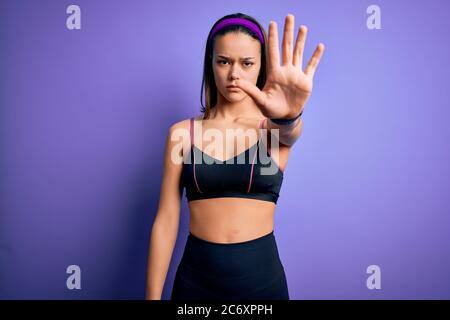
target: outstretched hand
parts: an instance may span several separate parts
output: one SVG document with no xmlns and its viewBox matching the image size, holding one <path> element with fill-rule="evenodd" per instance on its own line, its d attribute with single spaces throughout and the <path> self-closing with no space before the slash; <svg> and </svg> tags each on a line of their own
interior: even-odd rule
<svg viewBox="0 0 450 320">
<path fill-rule="evenodd" d="M 302 70 L 302 64 L 304 48 L 307 32 L 306 26 L 302 25 L 299 29 L 293 53 L 292 51 L 293 35 L 294 27 L 294 16 L 290 14 L 286 16 L 284 30 L 282 49 L 282 64 L 280 65 L 278 42 L 278 32 L 276 22 L 271 21 L 269 25 L 268 45 L 267 50 L 268 55 L 267 62 L 267 74 L 265 87 L 261 90 L 254 84 L 247 80 L 243 79 L 236 80 L 235 85 L 239 87 L 252 98 L 265 116 L 269 118 L 292 118 L 298 115 L 303 109 L 308 99 L 312 92 L 314 75 L 325 48 L 322 42 L 318 45 L 306 67 L 305 71 Z"/>
</svg>

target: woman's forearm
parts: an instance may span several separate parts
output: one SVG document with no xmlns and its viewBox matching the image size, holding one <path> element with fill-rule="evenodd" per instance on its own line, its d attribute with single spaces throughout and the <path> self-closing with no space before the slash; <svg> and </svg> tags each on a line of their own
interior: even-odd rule
<svg viewBox="0 0 450 320">
<path fill-rule="evenodd" d="M 151 233 L 148 258 L 147 271 L 147 280 L 146 295 L 145 299 L 150 300 L 160 300 L 162 293 L 168 269 L 172 256 L 177 236 L 179 224 L 179 220 L 174 221 L 166 218 L 161 218 L 162 215 L 157 215 L 153 224 Z"/>
<path fill-rule="evenodd" d="M 302 129 L 303 123 L 301 118 L 298 118 L 296 121 L 291 124 L 287 125 L 280 125 L 273 122 L 269 119 L 268 118 L 267 125 L 267 129 L 271 130 L 276 129 L 278 129 L 280 143 L 291 146 L 297 140 L 301 133 Z"/>
</svg>

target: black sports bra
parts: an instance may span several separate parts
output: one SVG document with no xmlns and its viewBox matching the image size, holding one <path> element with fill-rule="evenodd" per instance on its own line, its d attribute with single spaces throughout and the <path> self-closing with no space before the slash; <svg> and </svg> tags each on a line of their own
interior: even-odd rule
<svg viewBox="0 0 450 320">
<path fill-rule="evenodd" d="M 283 172 L 271 157 L 263 142 L 261 147 L 266 152 L 258 151 L 262 134 L 261 133 L 257 143 L 234 157 L 223 161 L 212 157 L 205 153 L 194 145 L 194 118 L 190 118 L 190 135 L 191 145 L 190 150 L 183 158 L 183 165 L 180 184 L 180 194 L 185 187 L 187 202 L 195 200 L 224 197 L 250 198 L 277 203 L 283 179 Z M 263 126 L 262 126 L 265 119 L 261 119 L 259 126 L 260 133 Z M 260 153 L 265 154 L 265 159 L 260 159 Z"/>
</svg>

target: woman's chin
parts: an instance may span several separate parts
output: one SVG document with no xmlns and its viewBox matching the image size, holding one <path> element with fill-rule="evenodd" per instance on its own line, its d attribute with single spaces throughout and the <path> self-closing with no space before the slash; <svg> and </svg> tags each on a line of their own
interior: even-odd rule
<svg viewBox="0 0 450 320">
<path fill-rule="evenodd" d="M 228 101 L 232 102 L 236 102 L 241 100 L 246 97 L 245 96 L 242 91 L 236 92 L 238 91 L 233 91 L 231 92 L 227 92 L 226 96 Z"/>
</svg>

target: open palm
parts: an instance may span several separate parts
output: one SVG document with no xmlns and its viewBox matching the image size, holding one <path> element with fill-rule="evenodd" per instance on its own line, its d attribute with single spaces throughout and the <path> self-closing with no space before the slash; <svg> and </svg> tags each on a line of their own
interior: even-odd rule
<svg viewBox="0 0 450 320">
<path fill-rule="evenodd" d="M 303 109 L 308 99 L 312 92 L 314 74 L 319 63 L 325 48 L 322 42 L 318 45 L 305 70 L 302 70 L 303 51 L 307 33 L 307 26 L 300 26 L 294 50 L 292 53 L 294 22 L 294 16 L 291 14 L 287 14 L 285 21 L 282 49 L 282 64 L 280 65 L 277 24 L 273 21 L 269 23 L 267 70 L 267 77 L 265 85 L 262 90 L 248 80 L 242 79 L 236 80 L 236 85 L 249 95 L 255 102 L 265 116 L 269 118 L 292 118 L 299 114 Z"/>
</svg>

